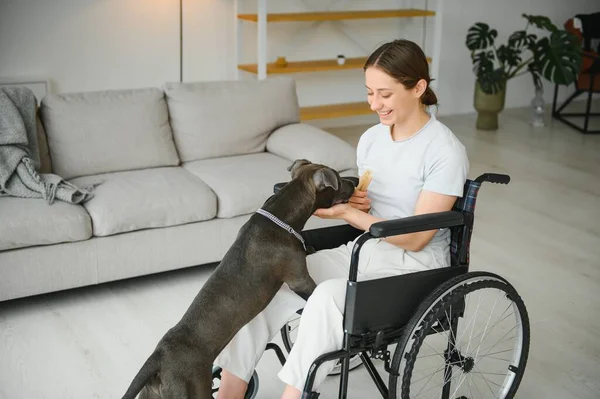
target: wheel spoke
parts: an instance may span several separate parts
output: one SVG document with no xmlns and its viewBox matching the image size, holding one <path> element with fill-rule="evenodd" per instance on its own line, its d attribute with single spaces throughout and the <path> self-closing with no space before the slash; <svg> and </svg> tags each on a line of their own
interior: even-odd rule
<svg viewBox="0 0 600 399">
<path fill-rule="evenodd" d="M 457 344 L 456 337 L 453 331 L 452 326 L 452 318 L 451 320 L 452 312 L 452 304 L 450 307 L 450 317 L 446 311 L 445 310 L 445 314 L 449 324 L 449 330 L 450 334 L 448 334 L 448 339 L 450 340 L 451 338 L 454 345 L 454 346 Z"/>
<path fill-rule="evenodd" d="M 481 295 L 480 293 L 476 310 L 475 311 L 475 315 L 473 323 L 470 334 L 469 342 L 467 345 L 467 349 L 466 351 L 468 352 L 469 347 L 472 340 L 472 336 L 474 327 L 475 325 L 475 321 L 477 318 L 478 312 L 481 302 Z M 465 331 L 466 333 L 466 330 Z M 461 337 L 462 339 L 462 336 Z"/>
<path fill-rule="evenodd" d="M 419 356 L 417 356 L 417 359 L 421 359 L 423 358 L 435 356 L 439 356 L 441 354 L 437 353 L 432 353 L 434 354 L 430 354 Z"/>
<path fill-rule="evenodd" d="M 450 341 L 450 335 L 446 333 L 447 334 L 443 334 L 447 331 L 444 329 L 441 330 L 443 331 L 439 331 L 432 325 L 431 329 L 437 333 L 440 334 L 445 335 Z M 438 325 L 441 326 L 443 326 L 442 325 L 439 319 L 437 319 Z"/>
<path fill-rule="evenodd" d="M 502 342 L 503 339 L 516 328 L 518 324 L 516 324 L 516 325 L 503 335 L 496 343 L 489 347 L 488 347 L 491 351 L 491 348 L 495 347 L 498 343 Z M 478 359 L 479 347 L 478 350 L 475 356 L 475 360 L 477 360 Z M 489 353 L 484 353 L 484 355 L 487 354 Z M 480 344 L 481 346 L 481 343 Z"/>
<path fill-rule="evenodd" d="M 433 396 L 429 398 L 432 399 L 438 397 L 441 393 L 446 383 L 452 384 L 452 381 L 456 379 L 464 373 L 460 372 L 461 373 L 454 373 L 450 380 L 446 380 L 445 375 L 442 384 L 438 385 L 432 389 L 435 389 L 439 387 L 439 390 L 435 392 Z"/>
<path fill-rule="evenodd" d="M 489 324 L 495 309 L 499 298 L 496 298 L 496 300 L 488 318 L 486 325 L 484 329 L 484 333 L 482 336 L 480 341 L 475 355 L 475 359 L 477 359 L 477 355 L 478 355 L 480 348 L 484 338 L 485 338 L 486 334 L 485 333 L 485 329 L 486 331 Z M 467 348 L 467 354 L 468 352 L 468 346 Z M 469 344 L 469 346 L 471 342 L 470 340 Z M 502 291 L 499 292 L 502 293 Z"/>
<path fill-rule="evenodd" d="M 457 387 L 452 394 L 451 397 L 455 397 L 456 394 L 466 379 L 467 378 L 467 374 L 463 373 L 463 377 L 461 381 L 459 383 Z"/>
<path fill-rule="evenodd" d="M 456 362 L 447 364 L 445 363 L 440 366 L 431 366 L 424 369 L 418 369 L 420 370 L 416 372 L 419 373 L 423 373 L 426 371 L 424 370 L 429 370 L 435 368 L 436 368 L 436 371 L 432 373 L 435 374 L 443 369 L 446 365 L 453 366 L 457 365 L 461 363 L 460 361 Z M 428 376 L 424 376 L 426 377 L 423 377 L 418 380 L 412 382 L 412 383 L 416 383 L 425 379 Z M 414 370 L 413 372 L 413 376 L 415 374 Z"/>
<path fill-rule="evenodd" d="M 433 376 L 443 369 L 444 369 L 445 365 L 440 366 L 432 367 L 437 369 L 430 375 L 428 373 L 427 375 L 415 381 L 411 381 L 411 385 L 414 384 L 415 384 L 425 379 L 429 376 L 429 379 L 433 378 L 431 377 Z M 420 370 L 419 374 L 421 372 Z M 430 380 L 426 381 L 429 382 L 429 381 Z M 414 371 L 413 374 L 414 376 Z"/>
<path fill-rule="evenodd" d="M 419 396 L 420 394 L 427 385 L 435 375 L 437 372 L 432 374 L 424 385 L 421 389 L 415 396 Z"/>
<path fill-rule="evenodd" d="M 478 370 L 473 373 L 473 374 L 478 376 L 483 379 L 486 384 L 494 396 L 495 396 L 495 394 L 489 383 L 491 383 L 501 388 L 502 388 L 502 386 L 492 381 L 488 381 L 488 379 L 483 375 L 479 369 L 475 366 L 474 369 Z"/>
<path fill-rule="evenodd" d="M 434 348 L 426 342 L 424 341 L 422 342 L 435 352 L 438 354 L 436 355 L 438 355 L 444 359 L 445 359 L 445 356 L 442 354 L 436 351 L 436 349 Z"/>
<path fill-rule="evenodd" d="M 494 357 L 490 355 L 492 355 L 509 352 L 509 351 L 513 351 L 513 349 L 506 349 L 506 350 L 494 352 L 492 353 L 486 353 L 480 356 L 480 358 L 485 357 Z M 501 360 L 511 361 L 511 359 L 503 359 L 497 358 Z"/>
<path fill-rule="evenodd" d="M 484 396 L 479 389 L 477 385 L 477 383 L 473 384 L 473 385 L 481 397 L 483 398 Z M 473 374 L 474 373 L 470 373 L 471 379 L 472 381 Z M 472 398 L 472 395 L 471 396 Z"/>
<path fill-rule="evenodd" d="M 473 338 L 476 338 L 480 336 L 482 334 L 486 334 L 492 329 L 500 323 L 512 315 L 516 314 L 514 312 L 505 316 L 501 319 L 499 320 L 490 327 L 489 330 L 485 330 L 477 335 Z M 509 304 L 507 308 L 500 317 L 502 317 L 506 311 L 507 310 L 513 305 L 511 304 Z"/>
</svg>

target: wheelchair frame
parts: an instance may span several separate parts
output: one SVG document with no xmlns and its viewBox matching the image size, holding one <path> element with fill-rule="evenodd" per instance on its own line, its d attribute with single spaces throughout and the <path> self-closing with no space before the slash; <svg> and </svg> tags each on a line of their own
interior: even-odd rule
<svg viewBox="0 0 600 399">
<path fill-rule="evenodd" d="M 339 399 L 346 399 L 348 390 L 349 361 L 352 356 L 359 355 L 369 374 L 383 398 L 388 398 L 389 390 L 370 358 L 383 359 L 387 373 L 394 373 L 390 366 L 390 353 L 387 349 L 388 345 L 399 342 L 407 324 L 421 303 L 442 284 L 468 272 L 470 242 L 473 228 L 475 203 L 480 186 L 484 182 L 508 184 L 511 179 L 508 175 L 486 173 L 473 180 L 467 180 L 462 197 L 458 199 L 451 211 L 420 215 L 374 223 L 366 233 L 347 225 L 304 231 L 303 235 L 308 245 L 317 250 L 339 246 L 360 236 L 353 247 L 346 295 L 344 317 L 344 336 L 342 349 L 326 353 L 315 359 L 309 370 L 302 397 L 304 399 L 316 399 L 320 395 L 312 390 L 317 370 L 325 362 L 338 359 L 342 361 L 339 390 Z M 357 282 L 358 265 L 360 251 L 365 242 L 372 239 L 442 228 L 451 228 L 451 267 L 436 269 L 383 278 Z M 275 344 L 271 343 L 266 347 L 275 351 L 282 364 L 286 362 L 281 349 Z M 458 319 L 461 315 L 459 310 L 453 320 L 445 320 L 452 331 L 456 331 Z M 450 383 L 447 379 L 442 392 L 442 399 L 449 399 Z M 438 333 L 431 329 L 426 335 Z M 285 183 L 274 186 L 276 191 Z M 381 292 L 387 293 L 383 299 Z M 401 303 L 401 308 L 395 305 Z"/>
</svg>

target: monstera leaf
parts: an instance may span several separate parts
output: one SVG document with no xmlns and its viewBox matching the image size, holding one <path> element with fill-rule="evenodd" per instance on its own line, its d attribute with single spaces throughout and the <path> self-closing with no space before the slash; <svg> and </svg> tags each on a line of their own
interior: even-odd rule
<svg viewBox="0 0 600 399">
<path fill-rule="evenodd" d="M 543 38 L 537 42 L 534 48 L 534 63 L 535 69 L 539 70 L 540 74 L 553 83 L 567 85 L 575 81 L 579 72 L 581 64 L 581 49 L 576 44 L 576 38 L 567 31 L 553 31 L 549 38 Z"/>
<path fill-rule="evenodd" d="M 537 16 L 522 14 L 525 19 L 527 19 L 528 23 L 533 25 L 540 29 L 543 29 L 548 31 L 553 32 L 557 31 L 558 29 L 551 21 L 548 17 L 542 16 Z"/>
<path fill-rule="evenodd" d="M 524 46 L 529 47 L 533 46 L 537 40 L 537 36 L 534 34 L 529 34 L 523 30 L 521 31 L 517 31 L 510 35 L 508 42 L 508 46 L 515 49 L 520 49 L 524 47 Z"/>
<path fill-rule="evenodd" d="M 488 48 L 494 44 L 494 40 L 497 36 L 497 32 L 494 28 L 490 30 L 489 25 L 482 23 L 477 23 L 470 27 L 467 33 L 466 46 L 472 51 Z"/>
<path fill-rule="evenodd" d="M 494 55 L 493 51 L 481 51 L 472 53 L 473 66 L 473 70 L 481 87 L 482 91 L 488 94 L 495 94 L 504 88 L 506 83 L 506 75 L 503 68 L 494 68 Z"/>
<path fill-rule="evenodd" d="M 501 67 L 496 69 L 485 73 L 478 76 L 477 80 L 483 92 L 489 94 L 495 94 L 505 89 L 507 80 L 505 72 Z"/>
<path fill-rule="evenodd" d="M 517 48 L 509 46 L 502 45 L 497 49 L 497 54 L 500 62 L 502 62 L 505 66 L 516 67 L 520 64 L 522 60 L 521 55 L 521 51 Z"/>
<path fill-rule="evenodd" d="M 477 77 L 478 76 L 489 73 L 493 71 L 493 65 L 494 55 L 492 51 L 480 51 L 482 52 L 472 53 L 473 66 L 473 70 Z"/>
</svg>

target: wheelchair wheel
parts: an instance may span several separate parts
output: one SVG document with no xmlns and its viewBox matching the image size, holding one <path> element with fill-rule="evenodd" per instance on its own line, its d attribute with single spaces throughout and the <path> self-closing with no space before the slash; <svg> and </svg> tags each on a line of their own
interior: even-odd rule
<svg viewBox="0 0 600 399">
<path fill-rule="evenodd" d="M 282 327 L 281 332 L 282 340 L 285 347 L 288 353 L 290 352 L 295 340 L 300 321 L 300 314 L 297 313 Z M 350 357 L 350 370 L 354 369 L 360 366 L 363 363 L 358 354 Z M 337 375 L 341 373 L 341 359 L 336 364 L 334 368 L 328 375 Z"/>
<path fill-rule="evenodd" d="M 485 272 L 473 272 L 456 277 L 443 284 L 423 301 L 407 325 L 394 354 L 389 381 L 390 398 L 442 398 L 446 399 L 471 398 L 512 398 L 517 390 L 524 373 L 529 350 L 530 334 L 528 315 L 524 303 L 514 288 L 504 279 L 494 274 Z"/>
<path fill-rule="evenodd" d="M 248 384 L 248 387 L 244 399 L 252 399 L 256 398 L 258 392 L 259 382 L 257 374 L 255 370 Z M 212 372 L 212 398 L 214 399 L 217 397 L 216 395 L 219 389 L 221 378 L 222 368 L 214 365 Z"/>
</svg>

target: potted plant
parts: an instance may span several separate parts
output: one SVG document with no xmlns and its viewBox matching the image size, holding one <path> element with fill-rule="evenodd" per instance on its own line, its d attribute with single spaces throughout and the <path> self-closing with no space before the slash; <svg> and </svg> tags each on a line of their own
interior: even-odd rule
<svg viewBox="0 0 600 399">
<path fill-rule="evenodd" d="M 522 14 L 527 22 L 525 29 L 516 31 L 510 35 L 506 44 L 496 45 L 495 40 L 498 33 L 486 24 L 478 21 L 467 30 L 466 45 L 471 52 L 471 57 L 476 80 L 474 99 L 474 105 L 478 113 L 476 128 L 481 129 L 494 130 L 498 128 L 498 114 L 504 107 L 507 80 L 530 73 L 536 90 L 543 90 L 542 77 L 553 83 L 568 85 L 576 80 L 581 65 L 581 49 L 574 35 L 555 26 L 548 17 Z M 533 26 L 550 34 L 540 37 L 527 31 Z"/>
</svg>

